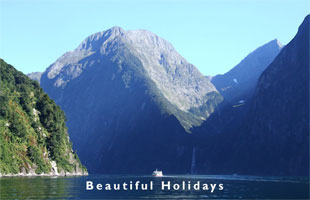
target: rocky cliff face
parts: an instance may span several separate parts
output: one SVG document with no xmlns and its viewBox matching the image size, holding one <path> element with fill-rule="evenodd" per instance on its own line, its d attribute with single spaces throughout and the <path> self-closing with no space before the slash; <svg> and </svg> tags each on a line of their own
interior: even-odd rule
<svg viewBox="0 0 310 200">
<path fill-rule="evenodd" d="M 281 50 L 282 46 L 279 41 L 275 39 L 262 46 L 258 48 L 243 59 L 239 64 L 234 67 L 228 72 L 222 75 L 218 75 L 212 78 L 212 82 L 224 98 L 227 103 L 234 104 L 240 104 L 246 101 L 251 98 L 256 86 L 258 80 L 263 71 L 268 67 Z"/>
<path fill-rule="evenodd" d="M 20 72 L 0 59 L 0 176 L 29 175 L 84 175 L 88 173 L 82 165 L 78 157 L 72 150 L 71 144 L 66 130 L 64 113 L 60 109 L 43 91 L 37 82 L 31 80 L 25 75 Z"/>
<path fill-rule="evenodd" d="M 257 85 L 247 123 L 246 129 L 250 139 L 249 144 L 254 140 L 257 145 L 253 146 L 249 146 L 249 151 L 257 156 L 251 158 L 251 155 L 245 154 L 245 158 L 249 160 L 249 165 L 254 168 L 260 166 L 264 167 L 263 172 L 270 173 L 276 171 L 280 174 L 296 174 L 300 175 L 309 174 L 309 66 L 309 32 L 310 16 L 308 15 L 299 28 L 298 32 L 294 38 L 281 52 L 271 64 L 263 73 L 260 78 Z M 261 151 L 265 149 L 266 154 Z"/>
<path fill-rule="evenodd" d="M 298 32 L 291 42 L 281 50 L 279 54 L 261 75 L 258 81 L 253 97 L 248 104 L 236 107 L 224 107 L 227 109 L 220 109 L 220 114 L 213 114 L 206 123 L 213 124 L 213 129 L 204 125 L 194 131 L 198 147 L 196 159 L 197 161 L 197 167 L 201 173 L 213 173 L 273 175 L 309 175 L 309 163 L 309 28 L 310 18 L 308 15 L 299 28 Z M 228 116 L 235 116 L 230 121 Z M 218 127 L 224 127 L 217 132 Z M 246 108 L 246 112 L 241 110 Z"/>
<path fill-rule="evenodd" d="M 91 172 L 116 173 L 148 173 L 156 168 L 163 168 L 168 172 L 189 172 L 191 153 L 188 140 L 190 128 L 200 125 L 214 110 L 217 105 L 222 99 L 209 79 L 204 77 L 199 71 L 176 52 L 170 43 L 150 32 L 142 30 L 134 31 L 125 31 L 117 26 L 106 31 L 97 33 L 86 38 L 74 51 L 66 53 L 47 69 L 42 76 L 41 85 L 48 94 L 63 108 L 67 115 L 69 131 L 75 147 Z"/>
</svg>

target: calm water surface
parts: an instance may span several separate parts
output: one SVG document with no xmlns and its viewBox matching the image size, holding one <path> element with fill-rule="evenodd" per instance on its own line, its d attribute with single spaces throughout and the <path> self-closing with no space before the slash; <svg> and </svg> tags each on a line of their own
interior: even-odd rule
<svg viewBox="0 0 310 200">
<path fill-rule="evenodd" d="M 143 199 L 147 198 L 154 199 L 309 199 L 309 177 L 269 177 L 247 176 L 233 176 L 207 175 L 203 176 L 197 175 L 183 175 L 165 176 L 160 178 L 148 176 L 118 176 L 93 175 L 85 177 L 6 177 L 0 178 L 0 199 Z M 86 190 L 86 181 L 93 181 L 94 184 L 100 183 L 104 185 L 107 183 L 111 184 L 116 183 L 127 183 L 139 181 L 142 183 L 148 183 L 153 182 L 154 185 L 153 190 L 142 191 L 142 189 L 129 191 L 122 190 L 118 191 L 95 190 L 89 191 Z M 169 181 L 173 184 L 181 184 L 184 180 L 187 184 L 189 180 L 192 185 L 198 182 L 201 184 L 223 184 L 224 188 L 221 192 L 217 189 L 211 194 L 211 188 L 206 191 L 201 190 L 197 191 L 192 189 L 190 190 L 162 190 L 161 185 L 162 181 Z"/>
</svg>

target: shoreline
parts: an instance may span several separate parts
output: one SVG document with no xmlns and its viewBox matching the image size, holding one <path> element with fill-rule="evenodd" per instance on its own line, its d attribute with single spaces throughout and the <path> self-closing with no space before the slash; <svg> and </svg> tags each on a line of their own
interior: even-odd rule
<svg viewBox="0 0 310 200">
<path fill-rule="evenodd" d="M 0 172 L 0 178 L 3 177 L 56 177 L 54 176 L 58 177 L 75 176 L 86 176 L 90 175 L 86 172 L 87 173 L 73 173 L 67 172 L 65 173 L 56 173 L 58 174 L 52 173 L 47 174 L 43 173 L 42 174 L 30 173 L 26 173 L 10 174 L 12 173 L 6 174 L 1 174 Z"/>
</svg>

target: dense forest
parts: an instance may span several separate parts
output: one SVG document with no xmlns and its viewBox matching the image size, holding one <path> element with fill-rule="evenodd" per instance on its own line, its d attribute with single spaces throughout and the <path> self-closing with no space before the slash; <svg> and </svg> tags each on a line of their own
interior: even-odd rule
<svg viewBox="0 0 310 200">
<path fill-rule="evenodd" d="M 76 153 L 72 151 L 72 145 L 69 140 L 65 123 L 65 117 L 64 113 L 42 89 L 37 82 L 32 80 L 22 73 L 18 71 L 12 66 L 6 63 L 0 58 L 0 174 L 30 173 L 41 174 L 69 173 L 73 174 L 78 172 L 83 173 L 87 171 L 82 165 Z"/>
</svg>

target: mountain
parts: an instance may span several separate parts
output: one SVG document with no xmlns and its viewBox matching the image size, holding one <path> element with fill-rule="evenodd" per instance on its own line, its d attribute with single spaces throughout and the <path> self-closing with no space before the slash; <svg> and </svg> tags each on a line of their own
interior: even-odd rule
<svg viewBox="0 0 310 200">
<path fill-rule="evenodd" d="M 212 113 L 212 116 L 203 123 L 201 127 L 194 127 L 196 133 L 200 135 L 205 132 L 214 133 L 221 133 L 237 129 L 241 124 L 249 108 L 249 103 L 251 100 L 258 80 L 263 71 L 265 70 L 278 54 L 281 50 L 282 46 L 279 41 L 275 39 L 261 46 L 245 57 L 241 62 L 226 73 L 222 75 L 217 75 L 214 77 L 209 77 L 217 89 L 224 98 L 224 101 L 217 106 L 216 112 Z"/>
<path fill-rule="evenodd" d="M 220 114 L 213 113 L 202 126 L 192 132 L 196 137 L 196 165 L 200 173 L 275 175 L 309 175 L 309 54 L 309 30 L 310 16 L 308 15 L 300 26 L 296 35 L 281 51 L 261 75 L 256 86 L 252 97 L 247 104 L 236 107 L 224 107 L 227 109 L 220 109 Z M 234 118 L 229 122 L 234 122 L 227 125 L 227 118 Z M 206 123 L 213 124 L 213 129 L 205 125 Z M 216 132 L 216 127 L 227 127 Z M 246 108 L 246 113 L 241 110 Z"/>
<path fill-rule="evenodd" d="M 300 26 L 296 35 L 293 39 L 281 52 L 271 64 L 263 73 L 259 79 L 256 89 L 248 118 L 246 130 L 249 136 L 249 141 L 255 141 L 255 146 L 250 145 L 248 149 L 257 155 L 255 158 L 245 153 L 245 159 L 249 161 L 249 165 L 258 168 L 262 165 L 264 166 L 263 172 L 268 173 L 276 171 L 280 174 L 309 175 L 309 70 L 310 66 L 309 57 L 309 44 L 310 16 L 308 15 Z M 265 149 L 266 153 L 261 150 Z"/>
<path fill-rule="evenodd" d="M 234 104 L 242 103 L 248 100 L 252 96 L 256 86 L 258 79 L 263 71 L 268 67 L 281 50 L 282 46 L 279 41 L 275 39 L 260 47 L 255 50 L 244 58 L 239 64 L 234 67 L 228 72 L 223 75 L 218 75 L 212 78 L 212 82 L 227 102 Z"/>
<path fill-rule="evenodd" d="M 192 127 L 198 126 L 211 115 L 222 98 L 208 78 L 204 77 L 195 67 L 178 54 L 170 43 L 154 34 L 144 30 L 126 31 L 119 27 L 114 27 L 108 30 L 94 34 L 88 37 L 73 51 L 65 53 L 42 74 L 41 85 L 44 89 L 66 113 L 68 120 L 67 125 L 75 148 L 89 170 L 94 173 L 149 173 L 156 168 L 162 168 L 171 173 L 189 173 L 192 149 L 188 141 Z"/>
<path fill-rule="evenodd" d="M 231 155 L 229 154 L 235 150 L 231 148 L 231 142 L 236 140 L 235 135 L 233 134 L 240 132 L 240 128 L 245 122 L 255 90 L 258 80 L 263 71 L 268 67 L 281 50 L 282 46 L 279 41 L 275 39 L 261 46 L 245 57 L 241 62 L 226 73 L 222 75 L 217 75 L 210 80 L 225 99 L 201 126 L 192 128 L 195 147 L 197 155 L 197 172 L 206 173 L 213 173 L 222 174 L 227 172 L 226 160 L 230 160 Z M 213 155 L 215 151 L 220 155 Z M 218 159 L 220 156 L 224 160 Z M 222 147 L 222 151 L 218 149 Z M 233 169 L 231 172 L 234 173 Z"/>
<path fill-rule="evenodd" d="M 70 143 L 65 124 L 65 117 L 63 112 L 42 90 L 37 82 L 30 79 L 25 75 L 18 71 L 12 66 L 4 62 L 4 60 L 0 59 L 0 175 L 12 175 L 16 174 L 23 175 L 33 175 L 37 174 L 54 175 L 78 175 L 87 174 L 86 170 L 82 165 L 76 153 L 72 151 L 71 143 Z"/>
<path fill-rule="evenodd" d="M 36 81 L 40 83 L 41 75 L 42 77 L 43 72 L 33 72 L 26 75 L 31 79 Z"/>
</svg>

